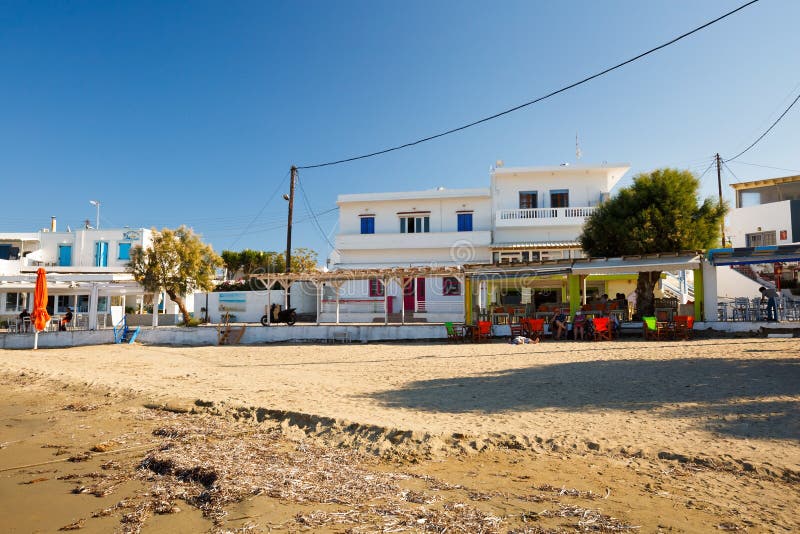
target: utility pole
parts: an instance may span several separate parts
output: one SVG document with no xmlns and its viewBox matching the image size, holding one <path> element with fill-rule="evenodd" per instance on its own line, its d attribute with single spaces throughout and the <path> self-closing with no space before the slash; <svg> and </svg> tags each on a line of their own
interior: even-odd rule
<svg viewBox="0 0 800 534">
<path fill-rule="evenodd" d="M 291 241 L 292 229 L 293 207 L 295 190 L 295 186 L 297 174 L 297 169 L 294 165 L 291 167 L 290 190 L 288 201 L 288 216 L 287 235 L 286 258 L 286 264 L 285 271 L 287 274 L 291 272 Z M 287 287 L 284 288 L 287 296 L 287 308 L 290 307 L 289 287 L 291 284 L 287 281 Z"/>
<path fill-rule="evenodd" d="M 722 162 L 719 153 L 715 154 L 715 158 L 717 169 L 718 186 L 719 202 L 721 208 L 723 205 L 722 187 L 721 180 L 721 168 Z M 722 247 L 725 248 L 726 244 L 724 226 L 724 216 L 721 225 L 721 235 Z"/>
</svg>

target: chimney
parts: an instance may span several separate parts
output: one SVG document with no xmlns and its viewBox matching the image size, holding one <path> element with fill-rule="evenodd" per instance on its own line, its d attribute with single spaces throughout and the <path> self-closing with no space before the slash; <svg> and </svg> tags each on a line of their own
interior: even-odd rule
<svg viewBox="0 0 800 534">
<path fill-rule="evenodd" d="M 56 218 L 55 216 L 51 216 L 51 224 L 50 228 L 51 232 L 56 232 L 57 225 Z"/>
</svg>

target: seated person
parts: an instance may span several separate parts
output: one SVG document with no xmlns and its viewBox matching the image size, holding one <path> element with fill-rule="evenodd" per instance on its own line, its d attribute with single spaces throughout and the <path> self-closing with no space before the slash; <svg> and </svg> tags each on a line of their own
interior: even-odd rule
<svg viewBox="0 0 800 534">
<path fill-rule="evenodd" d="M 561 339 L 563 333 L 563 338 L 566 338 L 567 332 L 567 318 L 564 313 L 559 312 L 555 316 L 552 321 L 552 327 L 553 339 L 556 340 Z"/>
<path fill-rule="evenodd" d="M 67 312 L 61 320 L 59 328 L 60 331 L 66 331 L 68 326 L 70 322 L 71 323 L 73 316 L 72 308 L 68 308 Z"/>
<path fill-rule="evenodd" d="M 27 331 L 30 324 L 30 314 L 25 307 L 18 316 L 18 325 L 23 328 Z M 27 317 L 27 322 L 26 320 Z"/>
<path fill-rule="evenodd" d="M 584 340 L 587 321 L 586 317 L 579 309 L 575 314 L 573 321 L 573 334 L 575 340 L 579 339 Z"/>
<path fill-rule="evenodd" d="M 609 323 L 612 334 L 613 337 L 618 338 L 620 334 L 621 326 L 618 318 L 616 314 L 611 314 L 609 317 Z"/>
</svg>

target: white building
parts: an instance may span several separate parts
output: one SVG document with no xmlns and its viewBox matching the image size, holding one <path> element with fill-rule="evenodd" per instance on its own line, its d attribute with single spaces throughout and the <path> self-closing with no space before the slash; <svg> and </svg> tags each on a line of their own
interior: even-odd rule
<svg viewBox="0 0 800 534">
<path fill-rule="evenodd" d="M 800 175 L 732 184 L 735 194 L 735 208 L 728 214 L 727 236 L 733 247 L 749 247 L 792 244 L 800 241 Z"/>
<path fill-rule="evenodd" d="M 48 310 L 51 315 L 63 314 L 71 307 L 77 315 L 75 322 L 84 321 L 83 327 L 97 327 L 89 317 L 95 299 L 101 327 L 106 319 L 112 305 L 140 308 L 143 303 L 143 290 L 126 269 L 132 246 L 148 247 L 151 242 L 151 231 L 144 229 L 85 229 L 57 232 L 55 217 L 49 229 L 24 233 L 0 233 L 0 320 L 12 320 L 24 309 L 31 311 L 37 269 L 43 266 L 48 274 Z"/>
<path fill-rule="evenodd" d="M 329 261 L 330 269 L 357 269 L 521 262 L 581 257 L 582 253 L 577 240 L 586 219 L 609 194 L 629 168 L 628 164 L 605 164 L 597 166 L 583 165 L 546 167 L 496 168 L 490 174 L 490 188 L 466 189 L 446 189 L 406 192 L 340 195 L 337 202 L 340 214 L 336 248 Z M 388 289 L 390 313 L 397 313 L 402 308 L 407 314 L 424 313 L 428 321 L 450 320 L 463 316 L 464 296 L 463 280 L 455 278 L 417 278 L 383 288 L 379 280 L 353 281 L 343 286 L 340 295 L 345 310 L 382 313 L 384 291 Z M 332 291 L 325 292 L 324 315 L 329 313 Z"/>
</svg>

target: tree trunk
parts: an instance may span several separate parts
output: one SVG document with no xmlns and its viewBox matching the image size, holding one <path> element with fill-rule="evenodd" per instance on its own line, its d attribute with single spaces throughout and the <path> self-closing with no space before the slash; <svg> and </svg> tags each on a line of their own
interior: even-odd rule
<svg viewBox="0 0 800 534">
<path fill-rule="evenodd" d="M 188 326 L 190 323 L 191 317 L 185 306 L 185 303 L 182 297 L 171 291 L 166 291 L 171 300 L 177 304 L 181 313 L 183 317 L 184 326 Z"/>
<path fill-rule="evenodd" d="M 660 279 L 661 271 L 651 271 L 649 272 L 640 272 L 637 279 L 636 298 L 636 312 L 640 318 L 644 316 L 654 316 L 654 296 L 653 291 L 655 286 Z"/>
</svg>

